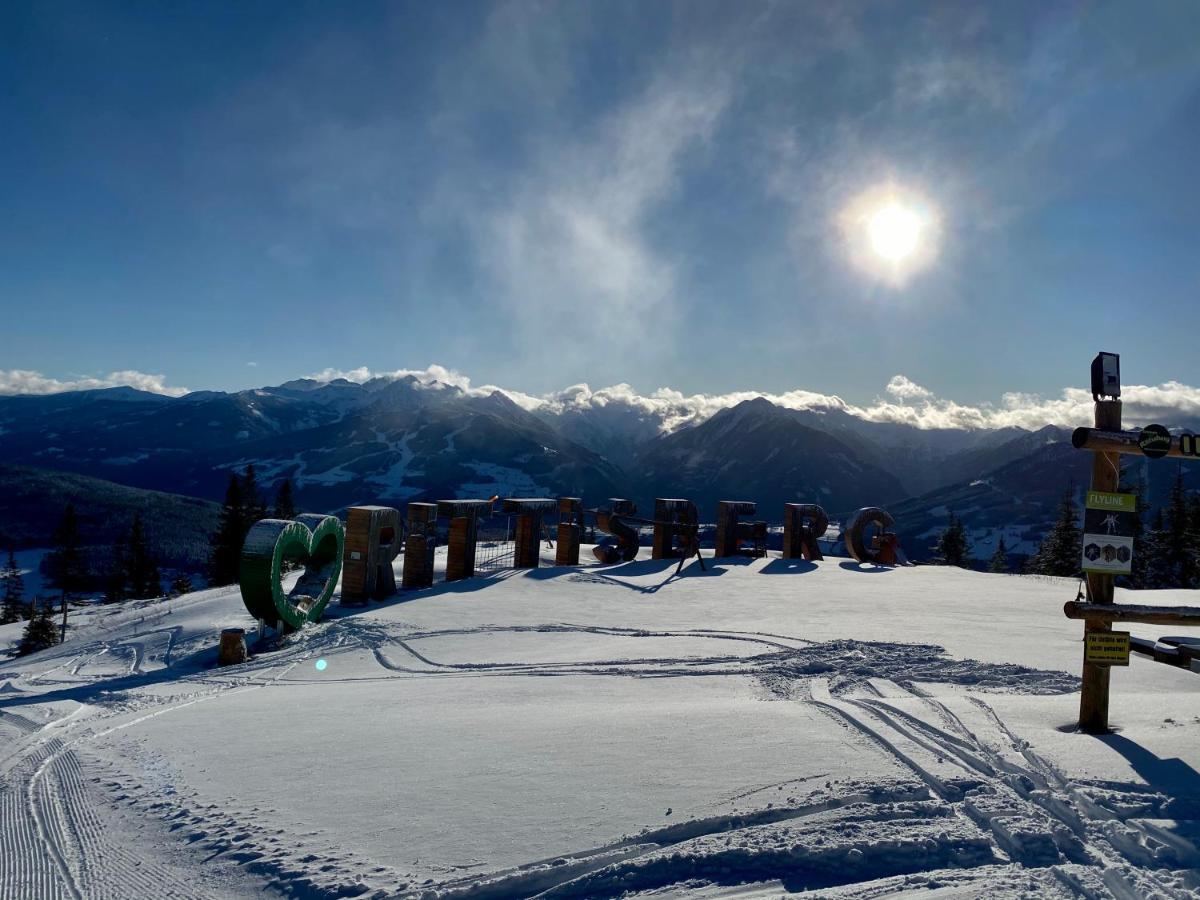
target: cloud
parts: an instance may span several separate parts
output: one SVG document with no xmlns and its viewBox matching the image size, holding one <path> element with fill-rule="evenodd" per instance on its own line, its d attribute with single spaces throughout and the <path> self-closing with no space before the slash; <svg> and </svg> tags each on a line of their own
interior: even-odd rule
<svg viewBox="0 0 1200 900">
<path fill-rule="evenodd" d="M 886 388 L 887 393 L 901 401 L 910 400 L 927 400 L 932 399 L 933 395 L 931 391 L 919 385 L 902 375 L 896 375 L 891 378 Z"/>
<path fill-rule="evenodd" d="M 939 396 L 900 373 L 891 378 L 884 389 L 887 396 L 864 405 L 851 404 L 838 396 L 798 389 L 781 393 L 741 391 L 718 394 L 688 394 L 666 387 L 642 395 L 626 382 L 594 390 L 585 382 L 539 396 L 491 385 L 473 386 L 469 377 L 436 364 L 421 370 L 402 369 L 391 372 L 373 372 L 365 367 L 349 370 L 327 369 L 310 377 L 322 381 L 343 378 L 360 383 L 376 378 L 412 377 L 429 389 L 455 387 L 472 396 L 485 396 L 497 390 L 527 410 L 556 414 L 611 408 L 622 409 L 639 418 L 657 421 L 659 430 L 669 432 L 704 421 L 721 410 L 760 396 L 784 408 L 818 412 L 837 412 L 868 421 L 900 424 L 922 429 L 986 430 L 1013 427 L 1035 430 L 1047 425 L 1074 427 L 1093 423 L 1093 401 L 1088 390 L 1066 387 L 1056 398 L 1026 393 L 1005 393 L 997 404 L 965 405 Z M 1128 428 L 1156 422 L 1169 426 L 1200 427 L 1200 388 L 1169 381 L 1158 386 L 1132 385 L 1123 387 L 1123 419 Z"/>
<path fill-rule="evenodd" d="M 190 392 L 185 388 L 167 386 L 165 375 L 143 373 L 133 370 L 113 371 L 106 376 L 82 378 L 64 381 L 48 377 L 34 370 L 0 370 L 0 395 L 48 395 L 72 391 L 89 390 L 126 386 L 153 393 L 174 397 L 178 397 Z"/>
<path fill-rule="evenodd" d="M 437 364 L 432 364 L 424 369 L 401 369 L 390 371 L 373 371 L 364 366 L 349 370 L 328 368 L 304 377 L 325 383 L 340 379 L 360 384 L 376 379 L 396 380 L 411 377 L 422 387 L 433 390 L 455 388 L 470 396 L 487 396 L 498 391 L 526 410 L 533 410 L 543 405 L 544 400 L 522 392 L 491 385 L 473 386 L 469 377 Z"/>
<path fill-rule="evenodd" d="M 646 218 L 675 188 L 684 151 L 709 135 L 726 101 L 727 91 L 699 83 L 684 84 L 662 82 L 613 115 L 595 134 L 580 144 L 556 150 L 521 182 L 508 201 L 473 224 L 481 258 L 501 286 L 501 297 L 528 336 L 543 337 L 586 316 L 608 343 L 625 341 L 641 344 L 647 340 L 647 319 L 669 318 L 674 306 L 675 274 L 672 264 L 655 250 L 645 233 Z"/>
<path fill-rule="evenodd" d="M 522 60 L 506 38 L 502 56 L 493 52 L 498 33 L 520 35 L 511 6 L 505 15 L 494 16 L 468 66 L 488 61 L 489 97 L 524 85 L 526 122 L 509 153 L 494 158 L 495 135 L 475 136 L 476 146 L 463 136 L 470 128 L 460 112 L 438 127 L 462 155 L 431 197 L 425 214 L 464 235 L 472 270 L 486 287 L 487 306 L 503 320 L 503 340 L 521 355 L 536 352 L 587 322 L 592 339 L 572 345 L 572 361 L 597 369 L 648 356 L 673 340 L 670 324 L 678 317 L 679 272 L 686 262 L 666 248 L 656 228 L 656 216 L 681 195 L 683 183 L 731 102 L 733 79 L 727 59 L 705 65 L 664 52 L 664 59 L 584 120 L 579 122 L 569 75 L 574 28 L 543 33 L 537 52 Z M 471 98 L 450 94 L 453 108 L 479 106 L 478 85 L 470 84 Z M 456 77 L 452 85 L 462 91 L 465 83 Z"/>
</svg>

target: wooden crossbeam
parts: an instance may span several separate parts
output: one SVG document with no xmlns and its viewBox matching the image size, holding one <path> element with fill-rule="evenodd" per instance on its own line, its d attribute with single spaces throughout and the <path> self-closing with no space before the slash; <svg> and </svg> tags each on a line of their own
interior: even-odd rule
<svg viewBox="0 0 1200 900">
<path fill-rule="evenodd" d="M 1138 442 L 1141 431 L 1109 430 L 1099 428 L 1079 427 L 1073 431 L 1071 440 L 1074 448 L 1098 452 L 1137 455 L 1142 455 L 1142 450 Z M 1194 459 L 1198 456 L 1193 452 L 1185 452 L 1185 449 L 1194 448 L 1200 444 L 1191 434 L 1181 436 L 1172 436 L 1170 447 L 1166 456 Z"/>
<path fill-rule="evenodd" d="M 1123 622 L 1200 627 L 1200 607 L 1155 606 L 1126 604 L 1099 604 L 1071 601 L 1064 604 L 1064 614 L 1071 619 L 1091 621 Z"/>
</svg>

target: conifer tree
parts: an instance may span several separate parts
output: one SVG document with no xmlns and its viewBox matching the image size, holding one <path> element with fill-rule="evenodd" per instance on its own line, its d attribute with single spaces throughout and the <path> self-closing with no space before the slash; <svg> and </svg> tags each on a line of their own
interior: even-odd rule
<svg viewBox="0 0 1200 900">
<path fill-rule="evenodd" d="M 248 463 L 244 471 L 242 479 L 242 488 L 243 514 L 247 531 L 254 523 L 267 516 L 267 507 L 263 500 L 262 493 L 257 480 L 257 475 L 253 463 Z"/>
<path fill-rule="evenodd" d="M 180 573 L 172 579 L 168 593 L 169 597 L 177 597 L 193 591 L 193 585 L 190 578 L 185 574 Z"/>
<path fill-rule="evenodd" d="M 1003 535 L 1001 535 L 995 551 L 990 559 L 988 567 L 988 571 L 994 573 L 1005 573 L 1009 572 L 1008 552 Z"/>
<path fill-rule="evenodd" d="M 1190 536 L 1191 526 L 1186 492 L 1181 468 L 1177 473 L 1168 497 L 1166 513 L 1167 559 L 1171 571 L 1175 577 L 1174 583 L 1167 586 L 1191 588 L 1195 580 L 1195 565 L 1193 559 Z"/>
<path fill-rule="evenodd" d="M 68 503 L 53 536 L 53 548 L 46 560 L 49 583 L 59 591 L 62 614 L 62 636 L 65 640 L 67 622 L 67 609 L 71 597 L 83 590 L 88 574 L 81 547 L 77 516 L 73 503 Z"/>
<path fill-rule="evenodd" d="M 1147 564 L 1147 536 L 1143 517 L 1149 508 L 1146 498 L 1146 486 L 1141 478 L 1131 484 L 1129 480 L 1129 473 L 1123 465 L 1118 490 L 1123 493 L 1132 493 L 1135 497 L 1135 514 L 1131 517 L 1132 549 L 1131 571 L 1128 577 L 1122 576 L 1123 580 L 1128 582 L 1128 586 L 1138 589 L 1145 588 Z"/>
<path fill-rule="evenodd" d="M 136 599 L 149 599 L 162 596 L 161 580 L 158 563 L 151 548 L 141 515 L 137 512 L 131 525 L 128 541 L 128 566 L 127 573 L 130 595 Z"/>
<path fill-rule="evenodd" d="M 951 512 L 948 525 L 939 538 L 935 549 L 946 565 L 963 567 L 967 562 L 970 546 L 962 521 Z"/>
<path fill-rule="evenodd" d="M 1143 578 L 1143 587 L 1150 589 L 1157 589 L 1176 586 L 1178 582 L 1177 572 L 1173 571 L 1170 561 L 1169 539 L 1164 519 L 1163 511 L 1160 507 L 1155 512 L 1149 531 L 1144 541 L 1144 552 L 1145 568 Z"/>
<path fill-rule="evenodd" d="M 128 532 L 119 534 L 114 544 L 108 566 L 108 571 L 105 577 L 105 603 L 116 603 L 124 600 L 129 596 L 128 587 Z"/>
<path fill-rule="evenodd" d="M 1030 573 L 1070 577 L 1078 574 L 1081 567 L 1081 533 L 1077 523 L 1078 517 L 1073 497 L 1073 489 L 1068 488 L 1061 498 L 1057 520 L 1051 530 L 1042 541 L 1037 552 L 1029 561 L 1027 568 Z"/>
<path fill-rule="evenodd" d="M 296 509 L 294 501 L 292 484 L 290 478 L 285 478 L 278 488 L 272 513 L 273 517 L 278 519 L 291 520 L 296 516 Z"/>
<path fill-rule="evenodd" d="M 245 519 L 245 504 L 243 499 L 242 482 L 237 473 L 231 473 L 223 505 L 219 517 L 218 528 L 210 540 L 209 580 L 214 585 L 230 584 L 237 580 L 242 543 L 249 526 Z"/>
<path fill-rule="evenodd" d="M 17 656 L 24 656 L 56 645 L 59 641 L 59 636 L 52 617 L 52 603 L 39 597 L 34 599 L 32 616 L 26 625 L 17 649 Z"/>
<path fill-rule="evenodd" d="M 24 590 L 24 583 L 20 569 L 17 565 L 14 550 L 10 547 L 8 551 L 7 562 L 0 574 L 4 581 L 3 597 L 0 601 L 0 624 L 7 624 L 19 621 L 23 618 L 24 606 L 23 598 Z"/>
</svg>

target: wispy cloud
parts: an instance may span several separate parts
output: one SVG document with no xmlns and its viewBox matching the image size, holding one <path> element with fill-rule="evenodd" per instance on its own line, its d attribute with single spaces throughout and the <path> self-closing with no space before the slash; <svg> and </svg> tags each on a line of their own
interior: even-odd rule
<svg viewBox="0 0 1200 900">
<path fill-rule="evenodd" d="M 104 376 L 76 378 L 68 380 L 61 380 L 46 376 L 35 370 L 0 370 L 0 395 L 45 395 L 74 391 L 100 389 L 124 386 L 173 397 L 181 396 L 189 392 L 187 388 L 168 386 L 164 375 L 143 373 L 133 370 L 114 371 Z"/>
<path fill-rule="evenodd" d="M 545 341 L 575 330 L 582 319 L 601 341 L 581 342 L 572 353 L 614 355 L 638 354 L 662 336 L 676 312 L 676 276 L 673 261 L 656 248 L 647 230 L 647 219 L 677 186 L 686 151 L 708 138 L 729 97 L 727 88 L 704 79 L 663 79 L 614 113 L 596 131 L 546 151 L 497 205 L 463 205 L 466 225 L 496 297 L 519 332 L 518 345 L 530 351 Z"/>
</svg>

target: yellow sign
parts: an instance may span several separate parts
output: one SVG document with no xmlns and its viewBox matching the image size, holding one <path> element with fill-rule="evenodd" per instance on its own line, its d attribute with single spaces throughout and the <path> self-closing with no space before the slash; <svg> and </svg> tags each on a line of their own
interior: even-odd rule
<svg viewBox="0 0 1200 900">
<path fill-rule="evenodd" d="M 1087 632 L 1085 636 L 1085 662 L 1100 664 L 1125 666 L 1129 665 L 1130 641 L 1130 634 L 1126 632 Z"/>
</svg>

